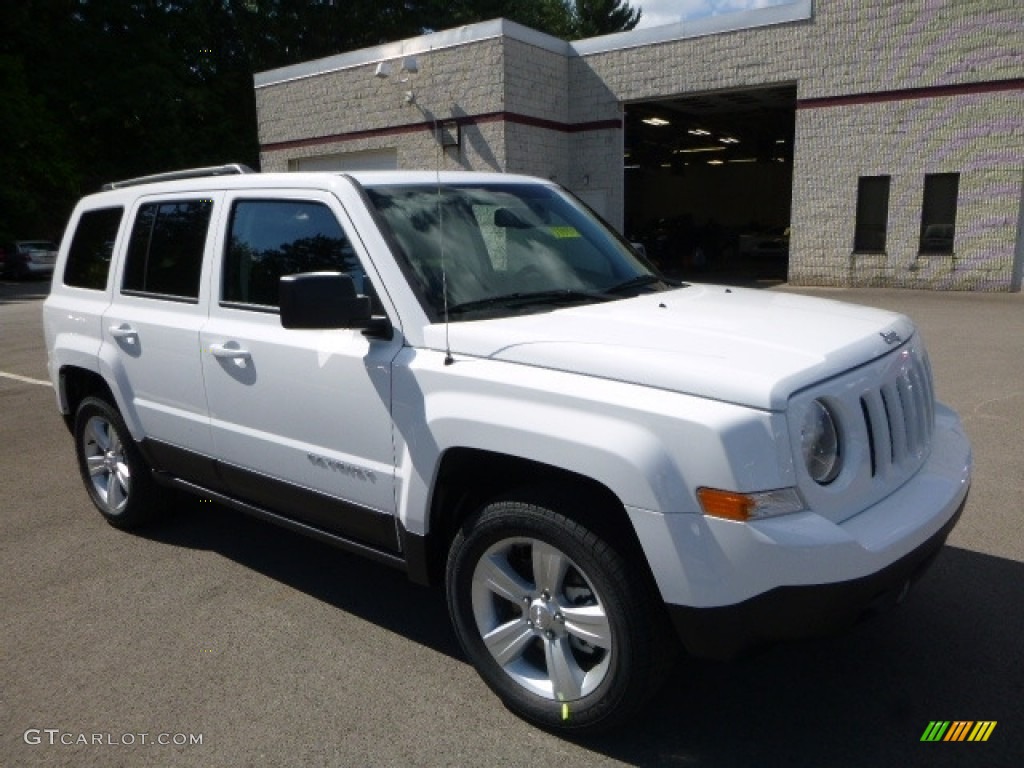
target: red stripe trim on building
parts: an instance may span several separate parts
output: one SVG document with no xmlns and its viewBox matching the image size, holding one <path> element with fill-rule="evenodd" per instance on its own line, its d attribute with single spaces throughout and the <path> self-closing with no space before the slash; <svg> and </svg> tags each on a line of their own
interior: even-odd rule
<svg viewBox="0 0 1024 768">
<path fill-rule="evenodd" d="M 797 99 L 796 109 L 809 109 L 877 103 L 989 93 L 1004 91 L 1024 90 L 1024 79 L 1005 80 L 894 90 L 829 97 Z"/>
<path fill-rule="evenodd" d="M 601 130 L 617 130 L 622 128 L 621 120 L 608 120 L 569 124 L 515 113 L 503 111 L 472 116 L 465 116 L 444 119 L 439 122 L 443 125 L 459 124 L 459 126 L 476 125 L 498 122 L 505 122 L 539 128 L 564 133 L 577 133 Z M 261 151 L 275 151 L 316 146 L 377 137 L 401 135 L 433 130 L 433 122 L 423 122 L 384 128 L 361 130 L 316 137 L 268 143 L 261 145 Z"/>
</svg>

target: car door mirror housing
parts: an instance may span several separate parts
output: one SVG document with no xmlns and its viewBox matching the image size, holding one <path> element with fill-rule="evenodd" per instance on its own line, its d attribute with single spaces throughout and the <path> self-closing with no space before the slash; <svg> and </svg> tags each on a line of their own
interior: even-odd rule
<svg viewBox="0 0 1024 768">
<path fill-rule="evenodd" d="M 371 324 L 372 312 L 371 299 L 367 296 L 358 295 L 353 278 L 348 274 L 337 272 L 313 272 L 282 276 L 279 282 L 280 319 L 283 327 L 289 329 L 307 329 L 368 328 Z"/>
</svg>

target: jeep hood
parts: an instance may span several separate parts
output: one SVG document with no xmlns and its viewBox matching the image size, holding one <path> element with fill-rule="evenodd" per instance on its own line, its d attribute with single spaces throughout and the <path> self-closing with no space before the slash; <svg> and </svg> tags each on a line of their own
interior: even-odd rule
<svg viewBox="0 0 1024 768">
<path fill-rule="evenodd" d="M 860 306 L 778 292 L 699 285 L 692 285 L 675 290 L 621 300 L 507 318 L 454 322 L 449 326 L 449 344 L 453 354 L 539 367 L 674 391 L 769 410 L 783 410 L 789 397 L 798 390 L 882 356 L 909 339 L 915 331 L 911 321 L 902 315 Z M 444 349 L 444 324 L 434 324 L 426 330 L 427 347 Z"/>
</svg>

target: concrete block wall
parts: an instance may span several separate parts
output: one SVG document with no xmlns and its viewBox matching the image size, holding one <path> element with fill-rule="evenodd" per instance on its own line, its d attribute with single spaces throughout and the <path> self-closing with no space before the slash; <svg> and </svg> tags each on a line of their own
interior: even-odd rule
<svg viewBox="0 0 1024 768">
<path fill-rule="evenodd" d="M 569 103 L 568 84 L 568 59 L 565 54 L 511 38 L 504 38 L 504 54 L 507 120 L 505 124 L 507 168 L 511 172 L 535 175 L 565 183 L 569 176 L 571 143 L 567 128 Z"/>
<path fill-rule="evenodd" d="M 798 103 L 793 174 L 790 279 L 795 282 L 840 285 L 862 283 L 945 288 L 1019 290 L 1021 189 L 1024 173 L 1024 88 L 1024 5 L 1015 0 L 820 0 L 798 0 L 790 17 L 766 8 L 769 25 L 635 43 L 629 33 L 577 44 L 577 48 L 506 21 L 496 21 L 452 31 L 453 44 L 434 50 L 431 36 L 360 52 L 361 63 L 256 88 L 263 168 L 284 171 L 290 158 L 352 151 L 397 148 L 399 168 L 436 167 L 521 172 L 554 178 L 593 203 L 616 227 L 623 224 L 624 192 L 622 112 L 633 102 L 713 91 L 796 83 Z M 955 259 L 917 254 L 925 173 L 960 173 Z M 892 178 L 886 254 L 852 255 L 858 177 L 887 174 Z M 373 54 L 394 60 L 416 46 L 421 69 L 411 82 L 416 104 L 404 104 L 405 85 L 373 77 Z M 455 116 L 463 121 L 462 146 L 439 153 L 431 122 Z"/>
<path fill-rule="evenodd" d="M 572 120 L 587 121 L 606 115 L 613 105 L 676 95 L 790 82 L 798 83 L 798 101 L 915 90 L 889 101 L 797 110 L 789 279 L 798 283 L 834 285 L 865 284 L 982 290 L 1020 290 L 1019 263 L 1014 277 L 1021 182 L 1024 177 L 1024 107 L 1021 89 L 921 99 L 917 90 L 1024 78 L 1024 6 L 1013 0 L 817 0 L 810 20 L 610 51 L 582 57 L 572 65 Z M 918 256 L 924 173 L 960 172 L 955 257 Z M 858 177 L 870 175 L 891 175 L 887 254 L 852 256 Z M 607 165 L 608 178 L 589 174 L 600 185 L 622 189 L 622 172 Z"/>
<path fill-rule="evenodd" d="M 816 0 L 814 7 L 814 20 L 805 54 L 815 66 L 801 77 L 801 98 L 814 98 L 841 94 L 862 93 L 1019 78 L 1022 74 L 1022 30 L 1024 23 L 1024 6 L 1016 0 Z"/>
<path fill-rule="evenodd" d="M 856 2 L 819 2 L 807 52 L 824 63 L 819 75 L 800 78 L 796 130 L 790 280 L 798 284 L 863 285 L 976 290 L 1020 290 L 1019 276 L 1014 276 L 1024 163 L 1024 90 L 1011 84 L 1024 75 L 1024 5 L 1008 0 L 919 0 L 894 4 L 883 0 Z M 954 253 L 950 256 L 918 254 L 925 174 L 960 173 Z M 890 175 L 891 181 L 886 254 L 853 254 L 857 186 L 859 176 Z M 843 29 L 842 44 L 829 45 Z"/>
<path fill-rule="evenodd" d="M 504 108 L 505 77 L 503 44 L 501 38 L 491 38 L 460 46 L 418 54 L 419 71 L 403 83 L 398 69 L 402 56 L 389 58 L 393 71 L 389 78 L 374 77 L 377 61 L 303 77 L 257 88 L 258 133 L 262 149 L 261 165 L 264 170 L 287 170 L 289 159 L 338 153 L 397 148 L 399 168 L 434 168 L 439 158 L 434 126 L 435 121 L 501 112 Z M 449 169 L 505 170 L 504 132 L 487 123 L 464 126 L 461 150 L 447 150 L 440 156 L 442 167 Z M 406 93 L 412 91 L 414 102 L 406 104 Z"/>
<path fill-rule="evenodd" d="M 798 110 L 794 178 L 790 281 L 799 284 L 832 285 L 887 285 L 901 287 L 977 290 L 1017 290 L 1013 275 L 1024 166 L 1024 94 L 1011 92 L 949 96 Z M 918 254 L 925 174 L 960 173 L 953 256 Z M 889 222 L 885 255 L 865 255 L 853 253 L 857 189 L 860 176 L 890 175 Z"/>
</svg>

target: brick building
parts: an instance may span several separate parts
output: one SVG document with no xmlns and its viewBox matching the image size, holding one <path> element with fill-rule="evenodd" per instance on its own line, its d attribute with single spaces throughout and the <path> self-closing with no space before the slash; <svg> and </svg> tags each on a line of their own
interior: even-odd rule
<svg viewBox="0 0 1024 768">
<path fill-rule="evenodd" d="M 505 20 L 489 21 L 262 73 L 255 80 L 263 170 L 439 168 L 518 172 L 553 178 L 580 196 L 672 272 L 763 275 L 774 270 L 794 283 L 822 285 L 878 285 L 973 290 L 1019 291 L 1024 265 L 1024 6 L 1017 0 L 799 0 L 789 4 L 568 43 Z"/>
</svg>

